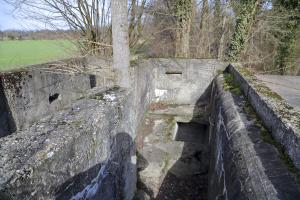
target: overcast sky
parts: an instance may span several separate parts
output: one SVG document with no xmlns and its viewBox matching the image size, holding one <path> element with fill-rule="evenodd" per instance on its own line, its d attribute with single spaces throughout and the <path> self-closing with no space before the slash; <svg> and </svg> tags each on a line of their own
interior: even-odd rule
<svg viewBox="0 0 300 200">
<path fill-rule="evenodd" d="M 20 17 L 16 11 L 14 11 L 13 7 L 4 2 L 5 1 L 0 0 L 0 30 L 8 30 L 12 29 L 21 30 L 29 30 L 46 29 L 45 24 L 39 23 L 24 19 L 25 18 Z"/>
<path fill-rule="evenodd" d="M 0 28 L 1 30 L 10 29 L 20 29 L 22 28 L 20 22 L 18 20 L 13 17 L 12 11 L 13 9 L 8 5 L 5 2 L 1 1 L 0 8 Z"/>
</svg>

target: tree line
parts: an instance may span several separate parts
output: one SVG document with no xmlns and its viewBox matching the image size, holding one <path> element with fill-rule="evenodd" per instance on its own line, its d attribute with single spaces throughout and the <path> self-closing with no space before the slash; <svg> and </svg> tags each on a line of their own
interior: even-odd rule
<svg viewBox="0 0 300 200">
<path fill-rule="evenodd" d="M 150 57 L 204 58 L 209 59 L 217 59 L 230 62 L 240 62 L 259 71 L 266 73 L 291 74 L 300 74 L 300 33 L 299 29 L 300 17 L 300 0 L 127 0 L 128 32 L 130 52 L 141 56 Z M 79 46 L 84 55 L 96 55 L 106 57 L 112 55 L 112 23 L 111 2 L 107 0 L 25 0 L 21 1 L 13 0 L 5 0 L 21 10 L 25 16 L 59 26 L 63 23 L 80 35 Z M 126 0 L 118 0 L 119 3 Z"/>
<path fill-rule="evenodd" d="M 32 31 L 12 30 L 7 30 L 1 31 L 0 29 L 0 41 L 7 40 L 49 40 L 68 39 L 74 39 L 79 38 L 79 36 L 78 32 L 71 30 L 40 30 Z"/>
</svg>

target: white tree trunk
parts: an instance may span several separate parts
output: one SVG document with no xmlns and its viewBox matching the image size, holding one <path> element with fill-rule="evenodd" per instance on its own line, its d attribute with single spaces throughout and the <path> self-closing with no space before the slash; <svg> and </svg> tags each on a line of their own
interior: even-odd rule
<svg viewBox="0 0 300 200">
<path fill-rule="evenodd" d="M 111 2 L 112 16 L 112 30 L 113 52 L 113 67 L 120 73 L 118 78 L 118 82 L 121 87 L 130 87 L 129 67 L 130 65 L 130 56 L 129 43 L 128 28 L 127 5 L 127 0 L 112 0 Z"/>
</svg>

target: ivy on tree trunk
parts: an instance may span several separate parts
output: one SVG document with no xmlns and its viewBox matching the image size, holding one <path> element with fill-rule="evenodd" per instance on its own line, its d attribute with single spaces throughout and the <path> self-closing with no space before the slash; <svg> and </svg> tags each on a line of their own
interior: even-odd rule
<svg viewBox="0 0 300 200">
<path fill-rule="evenodd" d="M 295 50 L 297 37 L 300 21 L 300 1 L 288 0 L 287 1 L 281 0 L 277 0 L 274 4 L 275 9 L 284 15 L 287 14 L 290 16 L 286 20 L 282 21 L 280 27 L 285 32 L 280 34 L 276 35 L 279 40 L 279 45 L 277 49 L 277 52 L 275 60 L 275 64 L 281 75 L 286 74 L 289 68 L 292 72 L 293 63 L 295 56 Z"/>
<path fill-rule="evenodd" d="M 175 45 L 176 49 L 175 53 L 175 57 L 182 57 L 187 58 L 189 55 L 189 50 L 190 30 L 193 15 L 194 5 L 194 1 L 192 0 L 174 0 L 173 5 L 173 11 L 176 18 L 176 32 Z"/>
<path fill-rule="evenodd" d="M 247 39 L 249 36 L 255 17 L 260 6 L 261 1 L 259 0 L 241 0 L 240 3 L 239 13 L 237 14 L 236 21 L 235 29 L 229 48 L 227 53 L 227 57 L 228 61 L 238 61 L 238 60 L 246 45 Z"/>
</svg>

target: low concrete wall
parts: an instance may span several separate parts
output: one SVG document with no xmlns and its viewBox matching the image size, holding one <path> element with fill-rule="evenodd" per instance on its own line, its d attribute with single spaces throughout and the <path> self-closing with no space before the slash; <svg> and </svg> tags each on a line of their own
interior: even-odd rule
<svg viewBox="0 0 300 200">
<path fill-rule="evenodd" d="M 228 71 L 234 76 L 235 80 L 240 86 L 247 99 L 250 103 L 264 124 L 271 133 L 275 140 L 279 142 L 283 146 L 285 150 L 293 161 L 294 165 L 300 170 L 300 114 L 295 112 L 292 108 L 287 105 L 283 100 L 269 96 L 262 92 L 258 92 L 258 88 L 262 87 L 255 77 L 250 75 L 250 77 L 242 76 L 240 72 L 235 68 L 231 64 L 228 68 Z"/>
<path fill-rule="evenodd" d="M 65 85 L 71 93 L 73 87 L 79 87 L 82 92 L 76 101 L 69 96 L 63 110 L 60 108 L 37 121 L 23 130 L 0 139 L 0 199 L 100 199 L 132 200 L 135 191 L 136 181 L 136 159 L 134 142 L 138 125 L 142 120 L 148 106 L 153 98 L 154 90 L 154 77 L 150 67 L 144 66 L 132 68 L 134 75 L 134 91 L 129 91 L 114 88 L 109 90 L 105 87 L 96 87 L 88 91 L 81 90 L 90 88 L 88 84 L 89 79 L 84 79 L 76 83 L 76 78 L 83 78 L 79 76 L 72 77 L 76 85 Z M 41 107 L 34 107 L 34 109 L 41 109 Z M 38 72 L 36 76 L 41 77 Z M 51 88 L 46 88 L 47 92 Z"/>
<path fill-rule="evenodd" d="M 261 127 L 257 126 L 255 121 L 249 116 L 244 111 L 246 104 L 244 97 L 235 95 L 229 91 L 225 91 L 223 87 L 223 78 L 217 78 L 213 88 L 212 111 L 210 121 L 211 122 L 210 139 L 211 156 L 209 178 L 209 199 L 300 199 L 300 190 L 293 174 L 289 172 L 287 165 L 281 160 L 277 150 L 274 146 L 264 141 L 261 134 Z"/>
<path fill-rule="evenodd" d="M 106 85 L 108 87 L 115 83 L 111 80 L 107 80 L 107 78 L 103 84 L 102 81 L 103 77 L 109 77 L 108 72 L 103 73 L 99 76 L 97 71 L 93 72 L 88 71 L 88 64 L 83 60 L 68 60 L 55 63 L 49 63 L 41 65 L 32 66 L 26 69 L 20 71 L 4 73 L 0 74 L 0 95 L 1 101 L 6 102 L 7 105 L 0 108 L 0 115 L 4 124 L 12 124 L 7 127 L 1 126 L 0 136 L 5 136 L 15 131 L 24 129 L 36 122 L 42 117 L 62 109 L 67 106 L 71 105 L 71 102 L 83 96 L 86 91 L 94 87 Z"/>
<path fill-rule="evenodd" d="M 132 99 L 127 91 L 111 90 L 106 92 L 96 93 L 74 103 L 70 108 L 54 114 L 40 121 L 26 130 L 0 139 L 1 164 L 0 175 L 0 199 L 82 199 L 84 196 L 87 199 L 98 199 L 100 195 L 104 199 L 129 199 L 133 195 L 135 180 L 135 164 L 131 159 L 135 157 L 134 138 L 132 138 L 134 121 L 132 110 Z M 132 189 L 129 191 L 123 191 L 128 183 Z"/>
</svg>

